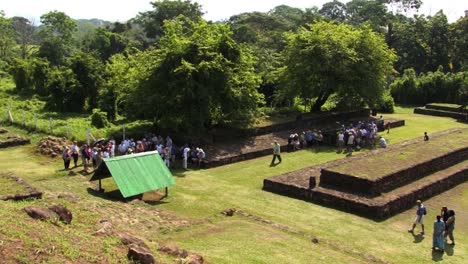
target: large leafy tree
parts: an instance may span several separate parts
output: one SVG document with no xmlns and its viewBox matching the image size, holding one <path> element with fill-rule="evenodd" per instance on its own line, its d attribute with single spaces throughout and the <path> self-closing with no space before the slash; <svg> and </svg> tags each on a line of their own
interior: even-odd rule
<svg viewBox="0 0 468 264">
<path fill-rule="evenodd" d="M 0 10 L 0 60 L 4 60 L 6 61 L 10 60 L 13 54 L 13 49 L 15 45 L 14 32 L 11 19 L 5 17 L 4 11 Z"/>
<path fill-rule="evenodd" d="M 136 19 L 136 22 L 142 25 L 146 33 L 147 37 L 155 39 L 159 39 L 163 35 L 164 31 L 163 29 L 164 21 L 169 20 L 175 19 L 177 16 L 182 15 L 192 20 L 196 20 L 200 18 L 203 14 L 201 5 L 195 2 L 188 0 L 158 0 L 151 3 L 154 9 L 152 10 L 140 13 Z"/>
<path fill-rule="evenodd" d="M 450 54 L 452 67 L 450 68 L 454 71 L 468 71 L 468 16 L 465 16 L 454 23 L 450 25 L 450 30 L 451 50 Z"/>
<path fill-rule="evenodd" d="M 280 77 L 283 81 L 281 96 L 293 98 L 298 96 L 307 101 L 313 100 L 312 111 L 318 111 L 330 96 L 335 93 L 345 99 L 357 96 L 371 106 L 381 99 L 385 91 L 386 79 L 393 69 L 392 65 L 396 58 L 394 54 L 387 46 L 382 36 L 373 32 L 368 26 L 360 29 L 356 29 L 348 25 L 323 22 L 319 22 L 300 29 L 297 33 L 290 33 L 287 38 L 288 43 L 284 53 L 285 66 L 280 71 Z"/>
<path fill-rule="evenodd" d="M 61 65 L 65 63 L 65 58 L 71 54 L 71 50 L 74 44 L 73 39 L 73 34 L 77 29 L 76 22 L 64 13 L 57 11 L 52 11 L 41 16 L 42 27 L 40 31 L 41 41 L 41 45 L 39 49 L 39 56 L 48 59 L 52 65 Z"/>
<path fill-rule="evenodd" d="M 262 97 L 256 90 L 259 80 L 253 69 L 254 58 L 248 49 L 238 44 L 230 37 L 231 33 L 228 26 L 208 23 L 202 20 L 194 22 L 182 18 L 165 23 L 165 36 L 160 40 L 160 48 L 146 51 L 140 54 L 138 59 L 139 65 L 140 82 L 137 89 L 132 95 L 129 108 L 133 114 L 142 117 L 155 119 L 158 123 L 160 128 L 170 130 L 184 130 L 188 132 L 201 132 L 215 125 L 245 126 L 251 123 L 256 112 L 258 104 L 262 102 Z"/>
<path fill-rule="evenodd" d="M 24 60 L 30 54 L 31 49 L 34 42 L 36 28 L 33 21 L 31 21 L 23 17 L 12 17 L 12 25 L 15 31 L 15 35 L 16 41 L 20 48 L 21 56 Z"/>
</svg>

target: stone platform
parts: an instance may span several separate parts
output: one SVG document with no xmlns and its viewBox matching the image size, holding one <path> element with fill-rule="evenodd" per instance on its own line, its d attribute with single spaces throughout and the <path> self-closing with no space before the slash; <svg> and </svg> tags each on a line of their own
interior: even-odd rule
<svg viewBox="0 0 468 264">
<path fill-rule="evenodd" d="M 355 161 L 363 161 L 375 158 L 417 144 L 421 144 L 421 139 L 414 139 L 393 145 L 386 149 L 374 150 L 344 159 L 337 160 L 274 177 L 265 179 L 263 189 L 275 193 L 309 201 L 327 206 L 334 207 L 342 210 L 372 218 L 380 219 L 391 216 L 412 207 L 417 199 L 425 199 L 440 193 L 468 180 L 468 158 L 466 154 L 468 145 L 465 141 L 461 141 L 459 150 L 452 151 L 421 162 L 415 169 L 410 166 L 405 169 L 391 172 L 392 176 L 383 182 L 375 181 L 375 186 L 379 191 L 372 190 L 373 186 L 364 184 L 360 187 L 357 181 L 344 184 L 341 178 L 331 178 L 324 180 L 330 174 L 322 173 Z M 431 140 L 440 137 L 451 136 L 462 133 L 466 134 L 468 129 L 452 129 L 431 136 Z M 398 181 L 399 173 L 407 176 L 409 171 L 418 175 L 403 181 Z M 430 168 L 437 168 L 436 170 Z"/>
</svg>

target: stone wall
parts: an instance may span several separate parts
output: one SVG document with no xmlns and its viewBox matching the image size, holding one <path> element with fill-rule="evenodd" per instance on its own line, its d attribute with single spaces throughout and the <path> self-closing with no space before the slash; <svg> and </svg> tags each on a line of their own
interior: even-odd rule
<svg viewBox="0 0 468 264">
<path fill-rule="evenodd" d="M 4 141 L 0 141 L 0 148 L 5 148 L 17 146 L 30 144 L 30 140 L 28 139 L 13 137 L 15 138 L 10 138 Z"/>
<path fill-rule="evenodd" d="M 374 180 L 360 178 L 352 175 L 335 172 L 328 169 L 323 169 L 321 173 L 320 185 L 329 188 L 354 193 L 376 196 L 383 192 L 387 192 L 404 185 L 417 180 L 427 175 L 437 171 L 442 170 L 462 161 L 468 159 L 468 147 L 465 147 L 435 158 L 430 160 L 421 162 L 410 167 L 393 172 Z"/>
<path fill-rule="evenodd" d="M 463 113 L 454 112 L 437 110 L 432 109 L 420 108 L 415 108 L 414 111 L 415 114 L 419 114 L 436 116 L 445 117 L 449 117 L 457 119 L 463 120 L 468 118 L 468 115 Z"/>
<path fill-rule="evenodd" d="M 425 105 L 426 109 L 431 109 L 444 111 L 453 112 L 463 113 L 468 114 L 468 108 L 454 107 L 445 106 L 430 104 Z"/>
<path fill-rule="evenodd" d="M 286 130 L 295 129 L 302 126 L 319 126 L 325 122 L 336 121 L 342 121 L 350 119 L 355 118 L 365 117 L 366 118 L 370 116 L 370 109 L 362 109 L 360 110 L 351 111 L 343 112 L 334 112 L 322 113 L 318 116 L 315 114 L 302 114 L 294 121 L 271 125 L 257 128 L 253 129 L 231 129 L 225 130 L 221 129 L 212 133 L 213 142 L 225 140 L 226 137 L 233 137 L 256 136 L 277 132 Z"/>
<path fill-rule="evenodd" d="M 376 202 L 371 199 L 328 190 L 319 187 L 314 189 L 302 188 L 285 183 L 275 182 L 265 178 L 263 190 L 264 190 L 294 198 L 312 202 L 341 210 L 366 217 L 377 219 L 384 219 L 411 208 L 415 206 L 415 201 L 419 199 L 424 200 L 438 194 L 450 189 L 468 180 L 468 168 L 464 169 L 442 179 L 435 181 L 428 181 L 427 184 L 419 186 L 397 195 L 393 195 L 388 199 L 380 202 Z"/>
</svg>

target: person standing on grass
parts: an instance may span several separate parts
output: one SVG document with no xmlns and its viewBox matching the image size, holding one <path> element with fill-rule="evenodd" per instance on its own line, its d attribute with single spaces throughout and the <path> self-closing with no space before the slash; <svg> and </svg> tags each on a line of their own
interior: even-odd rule
<svg viewBox="0 0 468 264">
<path fill-rule="evenodd" d="M 187 144 L 183 149 L 183 169 L 187 170 L 188 168 L 188 164 L 187 164 L 190 153 L 190 149 Z"/>
<path fill-rule="evenodd" d="M 62 154 L 62 157 L 64 161 L 64 169 L 67 170 L 68 170 L 70 165 L 71 159 L 71 153 L 69 147 L 65 147 Z"/>
<path fill-rule="evenodd" d="M 428 137 L 427 132 L 424 132 L 424 141 L 429 141 L 429 135 Z"/>
<path fill-rule="evenodd" d="M 424 217 L 427 213 L 426 209 L 422 203 L 421 200 L 417 200 L 417 205 L 416 218 L 411 229 L 408 229 L 408 232 L 413 233 L 414 230 L 417 224 L 420 224 L 421 226 L 422 231 L 419 233 L 422 235 L 424 235 Z"/>
<path fill-rule="evenodd" d="M 432 250 L 434 250 L 438 249 L 442 251 L 444 251 L 445 247 L 444 234 L 445 224 L 442 220 L 441 222 L 441 216 L 439 215 L 436 216 L 436 221 L 434 222 L 433 233 L 433 243 Z"/>
<path fill-rule="evenodd" d="M 74 141 L 71 146 L 71 155 L 73 159 L 74 165 L 74 167 L 77 167 L 77 164 L 79 156 L 79 149 L 78 145 L 76 141 Z"/>
<path fill-rule="evenodd" d="M 448 235 L 452 243 L 449 245 L 455 245 L 455 243 L 453 233 L 455 226 L 455 213 L 453 210 L 449 210 L 448 212 L 449 218 L 447 219 L 446 226 L 446 230 L 444 234 L 444 238 L 446 238 Z"/>
<path fill-rule="evenodd" d="M 273 146 L 273 158 L 271 164 L 272 165 L 276 164 L 275 163 L 277 157 L 278 159 L 280 164 L 282 162 L 281 153 L 281 147 L 279 143 L 275 139 Z"/>
</svg>

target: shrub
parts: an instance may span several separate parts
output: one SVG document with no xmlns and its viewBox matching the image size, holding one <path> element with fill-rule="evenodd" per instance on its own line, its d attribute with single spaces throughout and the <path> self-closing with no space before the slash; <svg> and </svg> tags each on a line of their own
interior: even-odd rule
<svg viewBox="0 0 468 264">
<path fill-rule="evenodd" d="M 394 112 L 395 103 L 393 97 L 389 94 L 391 93 L 385 93 L 383 97 L 378 103 L 377 105 L 377 109 L 379 112 L 392 113 Z"/>
<path fill-rule="evenodd" d="M 93 109 L 91 117 L 91 123 L 94 127 L 99 128 L 104 128 L 108 126 L 109 126 L 109 122 L 107 118 L 107 113 L 102 111 L 99 109 Z"/>
</svg>

